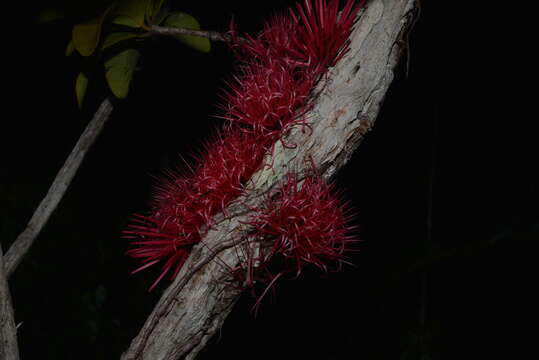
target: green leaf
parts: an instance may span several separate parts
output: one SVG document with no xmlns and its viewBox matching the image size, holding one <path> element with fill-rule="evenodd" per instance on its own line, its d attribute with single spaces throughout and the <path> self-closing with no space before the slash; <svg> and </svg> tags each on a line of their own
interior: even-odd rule
<svg viewBox="0 0 539 360">
<path fill-rule="evenodd" d="M 99 42 L 103 21 L 110 9 L 110 7 L 98 16 L 86 22 L 77 24 L 73 27 L 72 38 L 75 48 L 82 56 L 90 56 L 95 50 Z"/>
<path fill-rule="evenodd" d="M 140 25 L 135 22 L 131 17 L 124 15 L 119 15 L 115 17 L 114 17 L 112 21 L 110 21 L 114 24 L 121 25 L 134 28 L 140 28 Z"/>
<path fill-rule="evenodd" d="M 70 41 L 69 41 L 65 51 L 65 56 L 69 56 L 73 53 L 75 49 L 74 44 L 71 38 Z"/>
<path fill-rule="evenodd" d="M 138 34 L 137 34 L 130 32 L 114 32 L 116 33 L 111 33 L 107 35 L 103 43 L 102 48 L 103 49 L 107 48 L 116 44 L 119 42 L 129 39 L 138 37 Z"/>
<path fill-rule="evenodd" d="M 153 23 L 153 24 L 158 25 L 162 23 L 169 14 L 171 10 L 166 7 L 163 7 L 158 13 L 154 15 L 152 19 Z"/>
<path fill-rule="evenodd" d="M 118 53 L 104 62 L 106 72 L 105 74 L 107 82 L 114 96 L 120 99 L 127 97 L 129 90 L 129 86 L 140 55 L 139 51 L 135 49 L 128 49 Z"/>
<path fill-rule="evenodd" d="M 79 73 L 76 79 L 76 83 L 75 86 L 77 101 L 79 108 L 81 108 L 83 103 L 87 88 L 88 84 L 88 77 L 82 72 L 80 73 Z"/>
<path fill-rule="evenodd" d="M 151 4 L 152 0 L 119 0 L 115 9 L 114 12 L 115 15 L 123 15 L 128 17 L 138 26 L 143 26 L 145 21 L 145 17 L 151 10 Z"/>
<path fill-rule="evenodd" d="M 61 19 L 61 18 L 65 17 L 65 15 L 59 11 L 50 9 L 49 10 L 45 10 L 39 13 L 37 17 L 37 22 L 39 23 L 43 23 L 50 22 Z"/>
<path fill-rule="evenodd" d="M 152 0 L 150 16 L 154 17 L 155 16 L 159 13 L 164 4 L 166 0 Z"/>
<path fill-rule="evenodd" d="M 165 26 L 198 30 L 201 28 L 198 22 L 195 18 L 188 14 L 180 12 L 175 12 L 168 16 L 164 23 Z M 206 53 L 210 51 L 211 47 L 209 39 L 201 37 L 196 36 L 184 35 L 175 36 L 179 41 L 188 46 L 196 50 Z"/>
</svg>

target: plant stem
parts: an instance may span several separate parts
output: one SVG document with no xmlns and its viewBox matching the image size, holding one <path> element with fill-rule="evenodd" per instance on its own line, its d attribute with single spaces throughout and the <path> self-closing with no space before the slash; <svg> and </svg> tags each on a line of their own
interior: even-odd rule
<svg viewBox="0 0 539 360">
<path fill-rule="evenodd" d="M 9 288 L 5 274 L 3 260 L 3 252 L 0 245 L 0 359 L 7 360 L 18 360 L 19 358 L 17 339 L 17 331 L 14 319 L 14 315 Z"/>
<path fill-rule="evenodd" d="M 10 247 L 3 259 L 6 278 L 9 278 L 28 251 L 58 205 L 75 175 L 87 152 L 94 142 L 100 133 L 112 110 L 113 106 L 110 99 L 106 98 L 101 104 L 90 122 L 87 126 L 67 159 L 54 180 L 47 193 L 32 216 L 27 226 Z"/>
<path fill-rule="evenodd" d="M 163 27 L 159 26 L 153 25 L 147 30 L 152 34 L 172 36 L 180 35 L 184 35 L 197 36 L 207 38 L 213 41 L 218 41 L 225 42 L 229 39 L 228 35 L 224 34 L 214 31 L 198 30 L 182 28 Z"/>
</svg>

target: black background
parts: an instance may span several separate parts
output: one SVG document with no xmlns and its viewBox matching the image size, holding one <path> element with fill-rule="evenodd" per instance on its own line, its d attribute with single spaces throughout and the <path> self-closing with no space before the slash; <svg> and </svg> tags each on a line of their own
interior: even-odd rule
<svg viewBox="0 0 539 360">
<path fill-rule="evenodd" d="M 198 358 L 273 359 L 419 359 L 427 353 L 432 359 L 481 358 L 504 355 L 512 358 L 525 344 L 526 324 L 530 324 L 527 291 L 535 285 L 527 279 L 533 267 L 529 249 L 539 239 L 538 178 L 535 173 L 537 149 L 530 117 L 520 112 L 522 101 L 513 103 L 512 91 L 503 85 L 503 69 L 495 65 L 502 39 L 490 32 L 491 27 L 480 22 L 491 15 L 455 17 L 455 9 L 433 1 L 424 1 L 422 14 L 410 38 L 410 68 L 407 76 L 404 56 L 374 127 L 335 181 L 358 214 L 354 223 L 359 226 L 358 236 L 362 239 L 361 252 L 353 256 L 355 266 L 327 276 L 308 271 L 300 280 L 279 282 L 275 295 L 266 298 L 256 318 L 250 310 L 255 300 L 246 294 L 235 307 L 218 335 Z M 85 160 L 61 204 L 24 261 L 9 280 L 18 324 L 21 359 L 115 359 L 128 346 L 169 281 L 150 293 L 146 292 L 158 272 L 150 270 L 131 276 L 135 263 L 124 255 L 129 243 L 119 237 L 131 213 L 145 211 L 154 175 L 197 150 L 219 120 L 212 118 L 224 80 L 232 71 L 232 61 L 224 45 L 214 44 L 211 54 L 199 54 L 168 38 L 159 38 L 146 47 L 128 99 L 117 104 L 107 125 Z M 46 3 L 38 7 L 19 8 L 9 13 L 4 50 L 7 91 L 4 95 L 0 184 L 0 237 L 4 253 L 30 217 L 107 90 L 97 73 L 82 111 L 77 108 L 72 87 L 81 62 L 63 55 L 71 27 L 66 21 L 37 26 L 31 20 Z M 289 7 L 294 1 L 239 2 L 184 1 L 172 5 L 197 17 L 204 28 L 225 32 L 232 13 L 242 32 L 255 33 L 268 15 Z M 428 276 L 427 297 L 421 297 L 421 274 Z M 432 232 L 427 232 L 428 202 L 432 201 Z M 426 305 L 426 326 L 419 325 L 419 312 Z"/>
</svg>

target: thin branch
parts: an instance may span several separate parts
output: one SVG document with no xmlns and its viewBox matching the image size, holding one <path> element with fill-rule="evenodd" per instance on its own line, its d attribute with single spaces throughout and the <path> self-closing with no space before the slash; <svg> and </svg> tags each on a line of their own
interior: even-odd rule
<svg viewBox="0 0 539 360">
<path fill-rule="evenodd" d="M 148 32 L 151 34 L 172 36 L 183 35 L 197 36 L 207 38 L 213 41 L 225 42 L 231 38 L 227 35 L 215 31 L 197 30 L 181 28 L 164 27 L 153 25 L 148 28 Z"/>
<path fill-rule="evenodd" d="M 3 252 L 0 244 L 0 359 L 5 360 L 18 360 L 19 358 L 17 339 L 17 330 L 14 319 L 14 314 L 9 290 L 7 280 L 5 276 L 3 260 Z"/>
<path fill-rule="evenodd" d="M 48 192 L 37 208 L 24 231 L 20 234 L 8 250 L 4 258 L 5 276 L 9 278 L 28 251 L 54 211 L 60 202 L 84 158 L 88 150 L 92 145 L 101 131 L 113 108 L 111 101 L 107 98 L 101 104 L 76 144 L 71 153 L 58 173 Z"/>
</svg>

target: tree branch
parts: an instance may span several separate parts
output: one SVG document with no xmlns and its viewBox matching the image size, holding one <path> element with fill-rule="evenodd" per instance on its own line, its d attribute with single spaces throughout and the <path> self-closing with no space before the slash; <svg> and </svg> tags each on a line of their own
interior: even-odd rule
<svg viewBox="0 0 539 360">
<path fill-rule="evenodd" d="M 138 335 L 123 355 L 122 360 L 163 359 L 193 359 L 223 323 L 242 291 L 233 284 L 230 268 L 234 268 L 240 263 L 238 246 L 258 246 L 253 243 L 243 243 L 234 247 L 223 248 L 223 244 L 235 241 L 241 242 L 251 230 L 247 224 L 250 209 L 261 206 L 264 192 L 281 182 L 285 175 L 290 172 L 300 173 L 310 170 L 313 162 L 324 178 L 331 178 L 349 159 L 376 119 L 386 92 L 393 78 L 393 71 L 405 45 L 404 38 L 418 0 L 371 0 L 351 36 L 350 50 L 319 85 L 314 107 L 306 116 L 313 132 L 304 132 L 301 126 L 291 130 L 285 139 L 287 144 L 297 144 L 293 149 L 276 142 L 272 157 L 265 160 L 268 165 L 253 176 L 249 188 L 238 202 L 226 210 L 227 216 L 219 215 L 213 227 L 207 231 L 201 243 L 197 244 L 176 278 L 164 293 Z"/>
<path fill-rule="evenodd" d="M 228 35 L 224 34 L 214 31 L 198 30 L 181 28 L 164 27 L 153 25 L 148 28 L 148 32 L 151 34 L 172 36 L 183 35 L 197 36 L 207 38 L 213 41 L 217 41 L 226 42 L 228 39 Z"/>
<path fill-rule="evenodd" d="M 17 331 L 14 319 L 14 316 L 10 292 L 8 286 L 7 279 L 5 275 L 3 260 L 3 252 L 0 244 L 0 359 L 5 360 L 18 360 L 19 358 L 17 339 Z"/>
<path fill-rule="evenodd" d="M 26 254 L 64 195 L 86 154 L 101 131 L 113 108 L 112 102 L 108 98 L 103 101 L 80 137 L 74 148 L 55 178 L 46 195 L 37 208 L 24 231 L 20 234 L 8 250 L 4 258 L 4 263 L 5 275 L 8 279 Z"/>
</svg>

